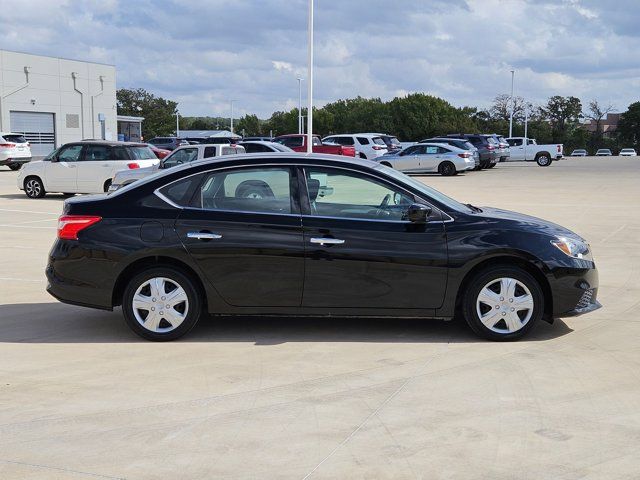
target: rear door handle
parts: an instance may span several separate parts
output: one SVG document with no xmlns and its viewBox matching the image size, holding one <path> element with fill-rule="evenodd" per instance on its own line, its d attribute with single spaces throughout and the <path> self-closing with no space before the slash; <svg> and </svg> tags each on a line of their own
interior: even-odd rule
<svg viewBox="0 0 640 480">
<path fill-rule="evenodd" d="M 313 237 L 310 239 L 310 243 L 324 246 L 325 245 L 340 245 L 345 243 L 345 240 L 341 239 L 331 238 Z"/>
<path fill-rule="evenodd" d="M 207 240 L 219 239 L 222 238 L 222 235 L 217 234 L 209 232 L 187 232 L 187 237 L 192 239 Z"/>
</svg>

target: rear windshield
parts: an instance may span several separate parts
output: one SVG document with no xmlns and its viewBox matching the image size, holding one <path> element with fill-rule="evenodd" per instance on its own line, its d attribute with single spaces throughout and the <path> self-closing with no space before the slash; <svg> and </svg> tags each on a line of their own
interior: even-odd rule
<svg viewBox="0 0 640 480">
<path fill-rule="evenodd" d="M 484 137 L 487 139 L 488 143 L 495 144 L 497 144 L 498 143 L 495 138 L 491 137 Z"/>
<path fill-rule="evenodd" d="M 7 142 L 18 143 L 27 143 L 26 139 L 21 135 L 3 135 L 3 137 Z"/>
<path fill-rule="evenodd" d="M 140 160 L 153 159 L 157 159 L 156 155 L 153 152 L 149 147 L 143 146 L 137 147 L 129 147 L 128 150 L 131 158 Z"/>
<path fill-rule="evenodd" d="M 375 137 L 372 139 L 374 144 L 381 145 L 386 145 L 382 138 L 378 137 Z"/>
<path fill-rule="evenodd" d="M 388 137 L 388 139 L 392 144 L 397 145 L 395 144 L 400 144 L 400 141 L 396 138 L 398 137 Z"/>
</svg>

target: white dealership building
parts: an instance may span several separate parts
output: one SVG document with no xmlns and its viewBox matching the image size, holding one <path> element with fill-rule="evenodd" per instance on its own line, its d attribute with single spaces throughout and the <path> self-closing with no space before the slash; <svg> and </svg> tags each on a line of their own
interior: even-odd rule
<svg viewBox="0 0 640 480">
<path fill-rule="evenodd" d="M 118 129 L 116 105 L 116 70 L 114 65 L 104 64 L 0 50 L 0 132 L 16 132 L 24 134 L 30 143 L 34 158 L 43 157 L 55 148 L 65 143 L 90 138 L 103 138 L 116 141 Z"/>
</svg>

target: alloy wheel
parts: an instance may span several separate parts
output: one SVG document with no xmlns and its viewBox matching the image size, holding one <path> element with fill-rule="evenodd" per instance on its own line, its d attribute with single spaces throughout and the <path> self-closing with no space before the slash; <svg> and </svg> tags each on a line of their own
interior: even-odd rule
<svg viewBox="0 0 640 480">
<path fill-rule="evenodd" d="M 484 326 L 495 333 L 508 334 L 521 330 L 531 319 L 534 311 L 534 299 L 528 287 L 520 281 L 513 278 L 505 277 L 492 280 L 481 289 L 476 300 L 476 310 L 478 317 Z"/>
<path fill-rule="evenodd" d="M 156 333 L 167 333 L 173 331 L 181 325 L 189 313 L 189 302 L 185 289 L 174 280 L 163 277 L 157 277 L 147 280 L 138 287 L 132 299 L 132 308 L 134 316 L 138 323 L 148 331 Z"/>
<path fill-rule="evenodd" d="M 42 188 L 39 181 L 35 179 L 29 179 L 25 184 L 25 190 L 27 195 L 34 198 L 40 196 L 41 192 L 42 192 Z"/>
</svg>

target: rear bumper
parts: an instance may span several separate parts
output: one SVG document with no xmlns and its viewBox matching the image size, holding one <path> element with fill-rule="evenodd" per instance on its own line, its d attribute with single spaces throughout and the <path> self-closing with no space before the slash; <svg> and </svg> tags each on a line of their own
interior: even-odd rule
<svg viewBox="0 0 640 480">
<path fill-rule="evenodd" d="M 27 163 L 31 161 L 32 157 L 28 156 L 30 157 L 11 157 L 4 159 L 0 159 L 0 165 L 21 164 Z"/>
</svg>

